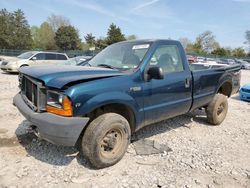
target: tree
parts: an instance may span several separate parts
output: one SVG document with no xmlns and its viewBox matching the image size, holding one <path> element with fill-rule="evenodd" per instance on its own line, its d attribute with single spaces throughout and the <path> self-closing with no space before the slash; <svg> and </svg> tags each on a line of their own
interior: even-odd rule
<svg viewBox="0 0 250 188">
<path fill-rule="evenodd" d="M 54 40 L 55 34 L 52 28 L 48 23 L 49 22 L 43 22 L 40 26 L 40 27 L 33 26 L 31 27 L 31 31 L 33 42 L 33 49 L 54 50 L 58 48 L 57 47 Z"/>
<path fill-rule="evenodd" d="M 9 48 L 10 48 L 11 44 L 10 39 L 11 41 L 11 32 L 12 34 L 11 27 L 11 23 L 10 21 L 12 18 L 11 12 L 10 14 L 6 9 L 1 9 L 0 12 L 0 48 L 4 49 Z"/>
<path fill-rule="evenodd" d="M 95 47 L 98 49 L 103 49 L 107 47 L 108 45 L 105 39 L 101 38 L 97 39 L 95 43 Z"/>
<path fill-rule="evenodd" d="M 30 30 L 31 30 L 32 41 L 33 41 L 32 45 L 32 49 L 36 49 L 40 48 L 40 40 L 39 31 L 40 31 L 39 27 L 35 26 L 32 26 Z"/>
<path fill-rule="evenodd" d="M 235 57 L 237 57 L 241 58 L 246 56 L 245 50 L 243 48 L 239 47 L 240 48 L 236 48 L 232 51 L 232 55 Z"/>
<path fill-rule="evenodd" d="M 113 22 L 109 27 L 107 34 L 107 36 L 106 40 L 108 45 L 110 45 L 114 43 L 126 40 L 124 34 L 122 34 L 121 29 L 114 24 Z"/>
<path fill-rule="evenodd" d="M 195 53 L 194 44 L 192 43 L 188 43 L 185 49 L 186 53 L 192 54 L 190 53 Z"/>
<path fill-rule="evenodd" d="M 0 11 L 0 47 L 2 48 L 17 49 L 30 49 L 32 45 L 32 40 L 31 36 L 30 27 L 21 9 L 17 9 L 19 10 L 13 12 L 13 13 L 8 12 L 5 8 Z"/>
<path fill-rule="evenodd" d="M 211 54 L 219 56 L 228 56 L 229 55 L 227 50 L 225 48 L 221 47 L 220 47 L 216 49 L 211 52 Z"/>
<path fill-rule="evenodd" d="M 192 48 L 193 52 L 194 52 L 200 55 L 206 55 L 207 53 L 208 52 L 204 51 L 201 43 L 196 41 L 193 45 L 192 43 L 192 46 L 189 47 Z"/>
<path fill-rule="evenodd" d="M 81 43 L 81 41 L 79 37 L 78 31 L 72 26 L 61 26 L 57 31 L 55 34 L 55 40 L 56 44 L 60 49 L 65 50 L 73 50 L 80 49 Z"/>
<path fill-rule="evenodd" d="M 45 23 L 42 23 L 39 30 L 40 46 L 43 49 L 49 50 L 53 50 L 57 48 L 55 41 L 55 34 L 52 28 L 49 24 L 48 22 L 43 22 Z"/>
<path fill-rule="evenodd" d="M 69 26 L 70 24 L 70 23 L 69 19 L 61 15 L 57 15 L 53 14 L 47 18 L 47 21 L 50 26 L 55 33 L 61 26 Z"/>
<path fill-rule="evenodd" d="M 189 39 L 184 37 L 185 38 L 180 38 L 179 40 L 181 43 L 184 49 L 187 51 L 187 47 L 189 47 L 191 50 L 190 46 L 191 48 L 192 43 Z"/>
<path fill-rule="evenodd" d="M 247 30 L 245 33 L 245 37 L 246 39 L 245 44 L 247 44 L 249 48 L 249 54 L 250 52 L 250 30 Z"/>
<path fill-rule="evenodd" d="M 93 33 L 88 33 L 90 34 L 86 34 L 86 36 L 84 36 L 86 43 L 90 46 L 88 47 L 93 47 L 95 44 L 95 37 L 91 34 Z"/>
<path fill-rule="evenodd" d="M 228 56 L 232 56 L 232 49 L 229 47 L 224 48 L 226 49 L 227 55 Z"/>
<path fill-rule="evenodd" d="M 199 51 L 202 52 L 210 53 L 214 50 L 218 48 L 219 48 L 219 44 L 215 39 L 215 37 L 211 31 L 206 31 L 202 33 L 196 38 L 196 40 L 194 44 L 195 50 L 199 52 Z"/>
<path fill-rule="evenodd" d="M 13 42 L 12 48 L 19 49 L 30 49 L 32 45 L 32 39 L 30 29 L 30 27 L 26 19 L 22 10 L 20 9 L 16 10 L 18 11 L 14 11 L 13 16 L 13 23 L 15 27 L 12 28 L 14 28 L 12 37 L 14 38 L 12 40 Z"/>
<path fill-rule="evenodd" d="M 126 40 L 136 40 L 138 37 L 135 35 L 130 35 L 126 37 Z"/>
</svg>

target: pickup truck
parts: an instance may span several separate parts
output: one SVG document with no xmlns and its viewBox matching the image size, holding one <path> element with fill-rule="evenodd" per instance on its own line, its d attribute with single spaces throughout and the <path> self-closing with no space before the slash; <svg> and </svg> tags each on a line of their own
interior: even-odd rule
<svg viewBox="0 0 250 188">
<path fill-rule="evenodd" d="M 23 67 L 19 69 L 19 82 L 20 92 L 14 97 L 13 102 L 26 119 L 31 122 L 35 134 L 41 138 L 55 144 L 69 146 L 78 146 L 86 159 L 96 168 L 102 168 L 110 166 L 118 162 L 124 155 L 130 142 L 131 134 L 145 126 L 192 111 L 198 108 L 205 108 L 208 122 L 214 125 L 220 125 L 225 118 L 228 108 L 227 98 L 238 91 L 240 86 L 240 66 L 232 66 L 203 69 L 198 69 L 194 66 L 190 69 L 184 50 L 180 42 L 172 40 L 137 40 L 117 43 L 107 47 L 83 66 Z"/>
</svg>

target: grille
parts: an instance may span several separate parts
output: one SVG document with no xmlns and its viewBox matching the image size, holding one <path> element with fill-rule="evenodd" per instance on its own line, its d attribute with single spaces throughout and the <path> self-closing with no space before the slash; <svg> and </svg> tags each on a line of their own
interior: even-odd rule
<svg viewBox="0 0 250 188">
<path fill-rule="evenodd" d="M 248 89 L 242 88 L 242 91 L 248 93 L 250 93 L 250 89 Z"/>
<path fill-rule="evenodd" d="M 33 111 L 40 112 L 45 110 L 46 100 L 46 92 L 45 88 L 42 84 L 42 83 L 34 79 L 20 73 L 19 76 L 19 86 L 21 90 L 21 94 L 23 98 L 26 103 Z"/>
</svg>

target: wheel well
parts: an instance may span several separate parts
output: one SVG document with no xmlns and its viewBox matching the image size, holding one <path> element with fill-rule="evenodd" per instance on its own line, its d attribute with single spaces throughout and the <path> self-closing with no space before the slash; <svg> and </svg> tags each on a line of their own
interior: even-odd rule
<svg viewBox="0 0 250 188">
<path fill-rule="evenodd" d="M 19 67 L 30 66 L 28 64 L 24 64 Z"/>
<path fill-rule="evenodd" d="M 225 82 L 220 86 L 220 87 L 218 91 L 218 93 L 220 93 L 226 96 L 230 97 L 232 92 L 232 83 L 229 81 Z"/>
<path fill-rule="evenodd" d="M 132 134 L 135 130 L 135 117 L 134 113 L 132 109 L 126 105 L 117 103 L 112 103 L 114 104 L 108 104 L 97 108 L 91 112 L 87 114 L 86 113 L 86 117 L 89 117 L 90 119 L 89 123 L 97 117 L 105 113 L 110 113 L 110 112 L 119 114 L 125 118 L 126 118 L 129 123 L 131 130 Z"/>
</svg>

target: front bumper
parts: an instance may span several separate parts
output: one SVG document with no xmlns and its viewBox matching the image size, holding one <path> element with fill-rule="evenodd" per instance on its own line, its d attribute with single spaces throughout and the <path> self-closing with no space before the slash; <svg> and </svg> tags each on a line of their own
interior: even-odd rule
<svg viewBox="0 0 250 188">
<path fill-rule="evenodd" d="M 250 101 L 250 93 L 245 92 L 241 91 L 240 92 L 240 96 L 241 100 Z"/>
<path fill-rule="evenodd" d="M 18 72 L 18 67 L 16 65 L 10 64 L 6 64 L 8 65 L 1 65 L 1 70 L 5 71 L 6 72 Z"/>
<path fill-rule="evenodd" d="M 49 113 L 46 112 L 42 113 L 37 113 L 31 110 L 28 106 L 24 101 L 21 95 L 22 94 L 18 94 L 13 98 L 13 103 L 27 120 L 31 122 L 36 127 L 37 131 L 39 137 L 50 142 L 54 144 L 68 146 L 74 146 L 76 143 L 82 131 L 87 124 L 89 120 L 89 118 L 85 117 L 64 117 Z"/>
</svg>

